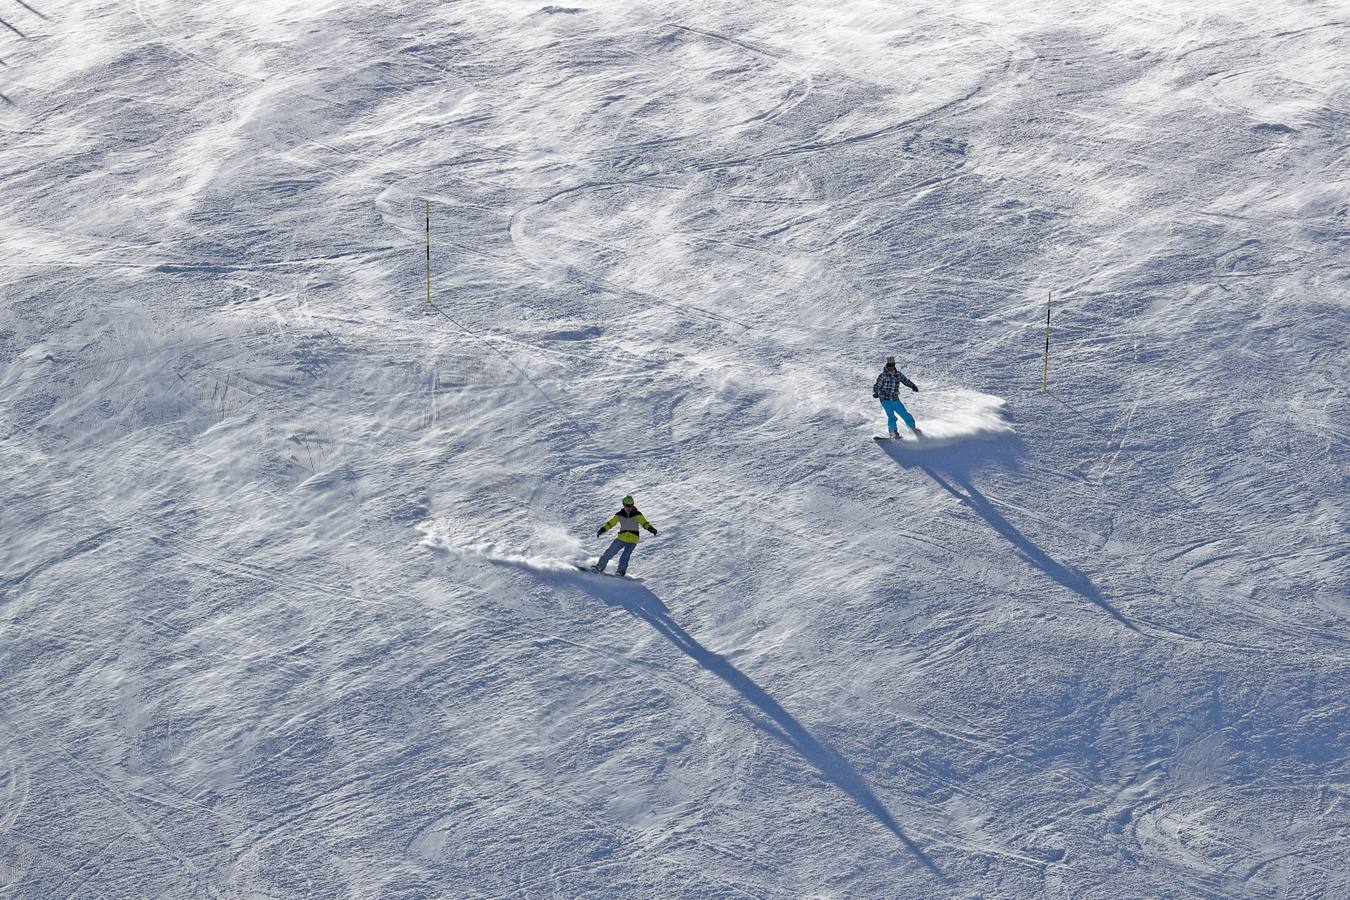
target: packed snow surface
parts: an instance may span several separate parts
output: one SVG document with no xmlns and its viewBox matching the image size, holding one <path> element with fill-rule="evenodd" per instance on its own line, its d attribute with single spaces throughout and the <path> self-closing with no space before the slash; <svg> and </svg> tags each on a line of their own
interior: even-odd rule
<svg viewBox="0 0 1350 900">
<path fill-rule="evenodd" d="M 0 894 L 7 896 L 1350 897 L 1350 562 L 1347 523 L 1350 353 L 1350 16 L 1341 0 L 1094 3 L 1044 2 L 430 3 L 0 0 Z M 660 533 L 637 546 L 630 583 L 577 571 L 609 542 L 594 534 L 629 492 Z M 904 398 L 932 441 L 873 442 L 885 421 L 869 390 L 888 353 L 922 389 Z M 1042 391 L 1046 298 L 1053 290 L 1049 391 Z M 431 303 L 423 241 L 430 212 Z"/>
</svg>

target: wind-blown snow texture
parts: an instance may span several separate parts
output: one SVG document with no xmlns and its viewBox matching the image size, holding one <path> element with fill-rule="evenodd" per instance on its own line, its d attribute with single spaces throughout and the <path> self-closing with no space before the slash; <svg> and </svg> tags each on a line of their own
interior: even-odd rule
<svg viewBox="0 0 1350 900">
<path fill-rule="evenodd" d="M 1343 896 L 1350 894 L 1350 591 L 1346 538 L 1350 211 L 1350 23 L 1341 2 L 800 4 L 343 3 L 0 0 L 0 436 L 4 477 L 0 588 L 0 893 L 16 896 Z M 661 533 L 637 547 L 632 584 L 574 571 L 606 544 L 594 532 L 629 491 Z M 947 421 L 941 443 L 873 443 L 884 421 L 869 388 L 888 352 L 924 390 L 906 398 L 921 423 Z M 435 307 L 423 299 L 422 197 L 432 202 Z M 1040 391 L 1046 290 L 1057 291 L 1050 392 Z"/>
</svg>

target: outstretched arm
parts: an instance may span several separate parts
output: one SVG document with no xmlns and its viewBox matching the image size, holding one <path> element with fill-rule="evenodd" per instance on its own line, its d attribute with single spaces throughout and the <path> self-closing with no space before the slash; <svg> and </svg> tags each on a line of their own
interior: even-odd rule
<svg viewBox="0 0 1350 900">
<path fill-rule="evenodd" d="M 649 523 L 645 516 L 640 514 L 637 519 L 638 523 L 649 532 L 655 536 L 657 533 L 657 529 Z"/>
<path fill-rule="evenodd" d="M 897 372 L 899 375 L 901 382 L 917 393 L 920 389 L 909 379 L 902 373 Z"/>
<path fill-rule="evenodd" d="M 619 518 L 616 514 L 610 520 L 600 527 L 597 532 L 597 536 L 603 535 L 604 533 L 618 524 Z"/>
</svg>

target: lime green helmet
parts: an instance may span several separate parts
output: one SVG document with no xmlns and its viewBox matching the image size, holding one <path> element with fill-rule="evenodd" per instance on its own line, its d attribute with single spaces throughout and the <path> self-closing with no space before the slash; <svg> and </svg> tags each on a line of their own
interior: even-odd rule
<svg viewBox="0 0 1350 900">
<path fill-rule="evenodd" d="M 623 505 L 632 505 L 634 502 L 634 498 L 630 495 L 626 495 L 622 500 Z"/>
</svg>

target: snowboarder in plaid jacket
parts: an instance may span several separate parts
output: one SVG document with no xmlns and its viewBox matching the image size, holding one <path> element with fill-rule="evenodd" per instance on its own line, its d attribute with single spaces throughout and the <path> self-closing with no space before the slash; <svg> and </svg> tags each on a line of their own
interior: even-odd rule
<svg viewBox="0 0 1350 900">
<path fill-rule="evenodd" d="M 639 526 L 655 536 L 658 530 L 648 522 L 645 517 L 635 506 L 632 495 L 623 497 L 623 506 L 611 519 L 599 528 L 597 536 L 602 535 L 615 525 L 619 525 L 619 533 L 591 570 L 603 573 L 609 561 L 617 553 L 619 557 L 617 573 L 621 577 L 626 574 L 630 557 L 640 538 Z"/>
<path fill-rule="evenodd" d="M 888 356 L 883 370 L 877 378 L 873 388 L 873 397 L 878 399 L 887 415 L 889 436 L 893 438 L 899 438 L 896 419 L 898 415 L 917 436 L 921 434 L 914 419 L 899 398 L 899 389 L 902 384 L 915 392 L 919 391 L 918 387 L 896 368 L 895 356 Z"/>
</svg>

